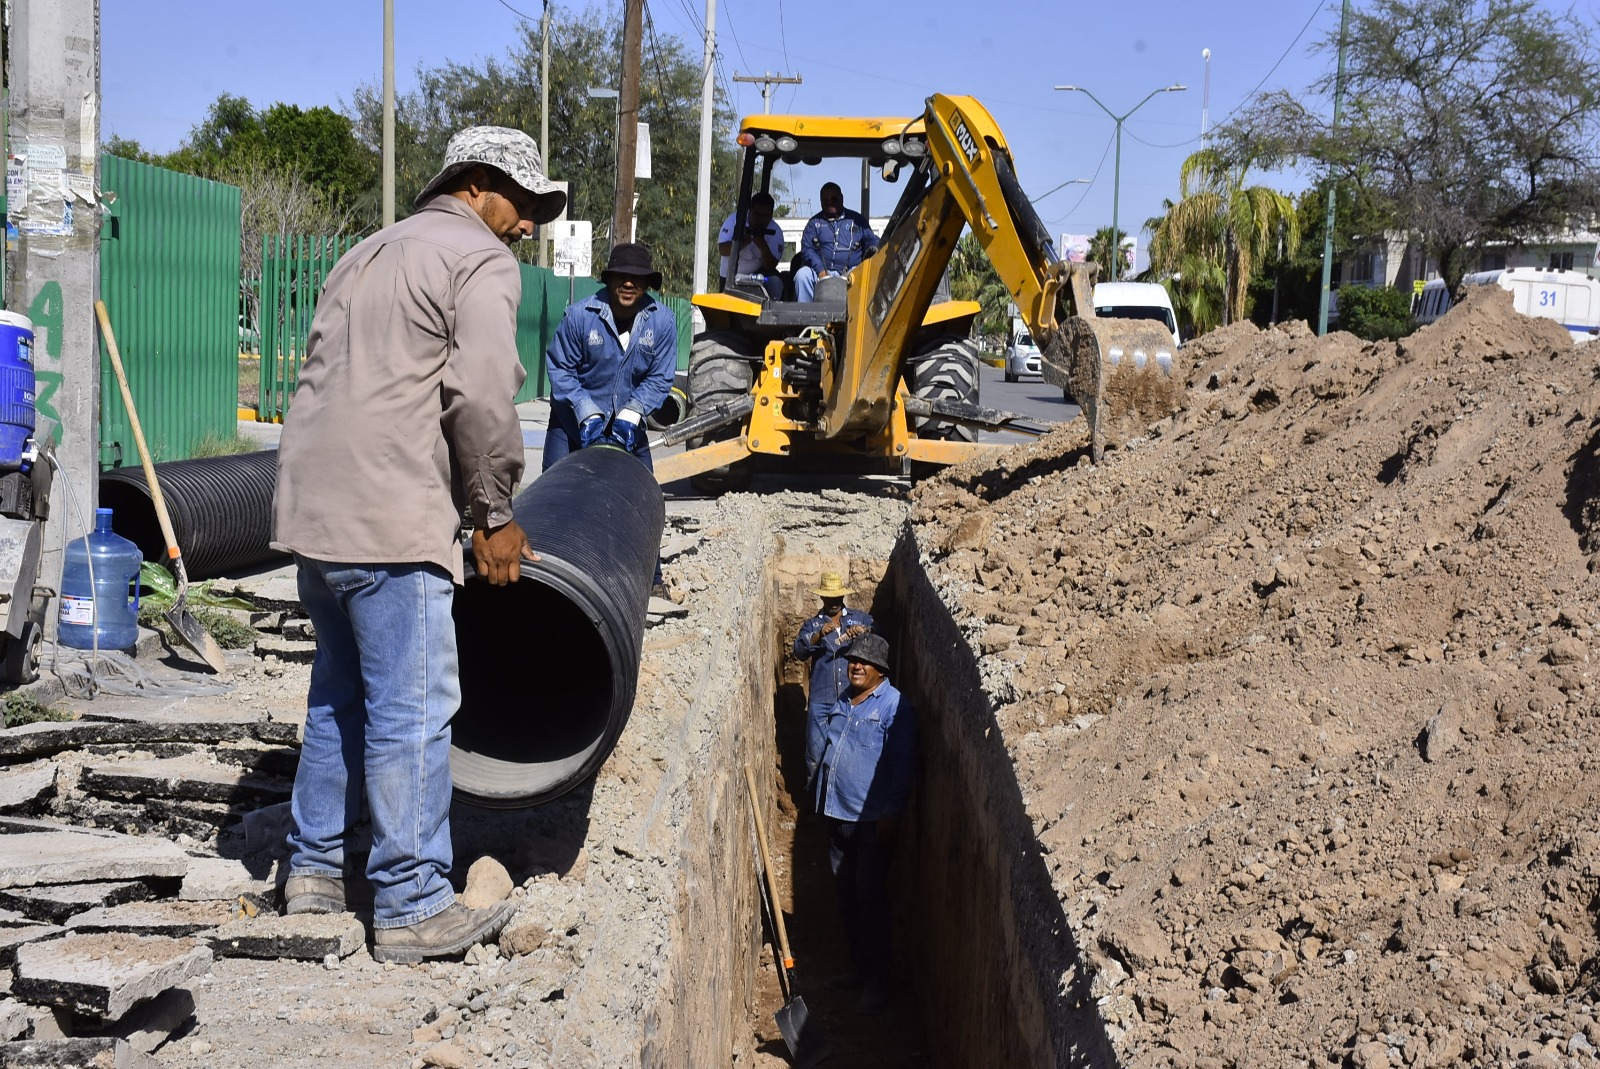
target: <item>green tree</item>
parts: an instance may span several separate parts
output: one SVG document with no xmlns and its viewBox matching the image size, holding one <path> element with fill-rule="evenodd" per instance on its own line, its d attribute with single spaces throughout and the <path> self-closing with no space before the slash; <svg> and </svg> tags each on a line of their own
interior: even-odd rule
<svg viewBox="0 0 1600 1069">
<path fill-rule="evenodd" d="M 1600 209 L 1600 179 L 1594 148 L 1600 123 L 1600 83 L 1587 75 L 1599 58 L 1592 22 L 1545 9 L 1532 0 L 1375 0 L 1352 15 L 1346 58 L 1346 101 L 1340 127 L 1333 129 L 1330 115 L 1307 106 L 1305 93 L 1278 92 L 1260 99 L 1236 126 L 1274 132 L 1290 156 L 1323 164 L 1343 181 L 1364 188 L 1387 206 L 1388 226 L 1420 237 L 1453 288 L 1477 251 L 1492 242 L 1522 243 L 1558 233 Z M 1336 76 L 1331 69 L 1311 90 L 1328 94 Z M 1331 58 L 1338 45 L 1336 32 L 1323 43 Z"/>
<path fill-rule="evenodd" d="M 1102 281 L 1111 279 L 1111 267 L 1126 236 L 1125 232 L 1114 232 L 1110 226 L 1099 229 L 1091 239 L 1086 254 L 1086 259 L 1101 266 L 1100 278 Z M 1124 271 L 1118 276 L 1125 278 L 1128 272 Z"/>
<path fill-rule="evenodd" d="M 959 238 L 953 250 L 949 268 L 950 291 L 953 299 L 976 301 L 982 307 L 975 326 L 981 336 L 992 337 L 1008 333 L 1010 326 L 1008 311 L 1011 295 L 976 237 L 968 231 Z"/>
<path fill-rule="evenodd" d="M 594 222 L 596 270 L 605 258 L 614 200 L 616 101 L 588 97 L 589 87 L 616 87 L 620 76 L 621 18 L 616 9 L 574 11 L 551 9 L 549 146 L 541 146 L 550 178 L 569 182 L 568 217 Z M 649 29 L 644 36 L 638 119 L 651 125 L 653 179 L 637 179 L 637 239 L 649 245 L 669 291 L 686 294 L 691 285 L 697 188 L 701 68 L 699 60 L 677 38 Z M 541 39 L 535 26 L 524 23 L 519 40 L 503 55 L 474 66 L 453 63 L 417 70 L 418 89 L 396 100 L 397 157 L 396 162 L 397 215 L 408 214 L 412 197 L 437 170 L 450 134 L 473 124 L 502 125 L 539 133 Z M 719 103 L 715 119 L 711 227 L 715 227 L 736 197 L 737 156 L 732 145 L 733 114 Z M 370 146 L 379 144 L 381 98 L 375 85 L 357 89 L 353 106 L 359 137 Z M 709 243 L 711 276 L 716 274 L 715 244 Z M 532 256 L 531 246 L 518 254 Z"/>
<path fill-rule="evenodd" d="M 1250 157 L 1231 159 L 1218 149 L 1206 148 L 1187 157 L 1179 172 L 1180 197 L 1156 227 L 1151 242 L 1151 267 L 1158 273 L 1182 272 L 1187 263 L 1190 277 L 1214 279 L 1218 269 L 1224 281 L 1220 304 L 1223 326 L 1247 315 L 1248 286 L 1255 267 L 1281 243 L 1291 256 L 1300 244 L 1300 228 L 1293 202 L 1286 196 L 1265 186 L 1247 186 L 1246 179 L 1253 161 Z M 1211 304 L 1214 297 L 1190 304 Z M 1197 321 L 1196 330 L 1207 329 Z"/>
</svg>

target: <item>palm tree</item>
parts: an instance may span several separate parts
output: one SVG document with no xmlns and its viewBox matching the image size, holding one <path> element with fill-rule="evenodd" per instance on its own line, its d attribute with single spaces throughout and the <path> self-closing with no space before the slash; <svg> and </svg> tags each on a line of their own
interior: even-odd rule
<svg viewBox="0 0 1600 1069">
<path fill-rule="evenodd" d="M 1272 252 L 1281 232 L 1285 255 L 1293 255 L 1300 242 L 1299 220 L 1290 198 L 1265 186 L 1245 186 L 1245 179 L 1253 159 L 1231 160 L 1210 147 L 1187 157 L 1180 170 L 1180 197 L 1155 228 L 1151 244 L 1152 267 L 1162 273 L 1181 275 L 1175 304 L 1191 305 L 1199 313 L 1215 299 L 1203 291 L 1221 280 L 1221 323 L 1226 324 L 1245 317 L 1248 284 L 1255 267 Z M 1197 317 L 1195 330 L 1205 329 Z"/>
<path fill-rule="evenodd" d="M 1091 239 L 1086 255 L 1086 259 L 1101 266 L 1100 278 L 1103 282 L 1112 278 L 1111 268 L 1120 242 L 1118 237 L 1126 237 L 1126 234 L 1114 235 L 1113 229 L 1109 226 L 1100 228 Z M 1129 272 L 1119 272 L 1117 277 L 1125 278 Z"/>
<path fill-rule="evenodd" d="M 1003 334 L 1009 332 L 1007 310 L 1011 295 L 976 238 L 969 232 L 959 238 L 953 251 L 949 267 L 951 296 L 957 300 L 970 300 L 978 302 L 982 308 L 977 323 L 979 333 L 983 335 Z"/>
</svg>

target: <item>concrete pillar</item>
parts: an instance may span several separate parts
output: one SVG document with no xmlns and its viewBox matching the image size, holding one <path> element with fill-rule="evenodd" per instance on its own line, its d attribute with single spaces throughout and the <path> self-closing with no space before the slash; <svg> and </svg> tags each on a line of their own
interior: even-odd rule
<svg viewBox="0 0 1600 1069">
<path fill-rule="evenodd" d="M 68 537 L 81 535 L 80 522 L 91 522 L 97 500 L 100 355 L 94 303 L 99 293 L 99 155 L 100 127 L 99 0 L 9 0 L 8 146 L 21 163 L 8 178 L 8 214 L 20 235 L 6 275 L 6 307 L 29 316 L 35 327 L 36 403 L 41 429 L 54 421 L 57 457 L 83 519 L 73 512 L 61 480 L 55 483 L 39 581 L 54 588 L 59 580 L 62 550 Z"/>
</svg>

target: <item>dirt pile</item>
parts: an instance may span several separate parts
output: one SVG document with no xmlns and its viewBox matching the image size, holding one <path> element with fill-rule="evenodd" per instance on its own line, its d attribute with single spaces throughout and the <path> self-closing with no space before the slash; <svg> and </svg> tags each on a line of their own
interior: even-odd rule
<svg viewBox="0 0 1600 1069">
<path fill-rule="evenodd" d="M 1517 315 L 1504 291 L 1482 286 L 1446 317 L 1397 344 L 1238 324 L 1191 342 L 1188 407 L 1091 467 L 1076 423 L 1016 452 L 998 469 L 957 468 L 917 488 L 915 526 L 923 560 L 976 650 L 1058 893 L 1091 956 L 1092 992 L 1126 1066 L 1589 1064 L 1600 1047 L 1595 901 L 1600 889 L 1600 834 L 1594 827 L 1600 699 L 1593 669 L 1600 541 L 1600 352 L 1574 347 L 1559 325 Z"/>
</svg>

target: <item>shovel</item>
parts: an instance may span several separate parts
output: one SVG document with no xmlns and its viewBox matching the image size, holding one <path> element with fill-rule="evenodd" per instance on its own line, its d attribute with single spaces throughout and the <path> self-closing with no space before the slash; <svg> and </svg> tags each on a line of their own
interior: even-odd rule
<svg viewBox="0 0 1600 1069">
<path fill-rule="evenodd" d="M 96 300 L 95 308 L 141 460 L 166 546 L 170 566 L 176 578 L 176 588 L 173 603 L 164 616 L 176 633 L 214 672 L 221 673 L 224 669 L 224 655 L 215 640 L 189 611 L 186 601 L 188 581 L 181 554 L 138 417 L 105 303 Z"/>
<path fill-rule="evenodd" d="M 810 1023 L 808 1010 L 802 997 L 794 993 L 793 958 L 789 948 L 783 917 L 778 901 L 778 888 L 770 865 L 768 844 L 752 771 L 747 763 L 744 768 L 760 851 L 760 865 L 765 877 L 766 887 L 763 896 L 767 904 L 779 945 L 780 954 L 777 964 L 786 1004 L 774 1014 L 776 1022 L 796 1065 L 802 1067 L 815 1066 L 830 1053 L 819 1026 Z"/>
</svg>

